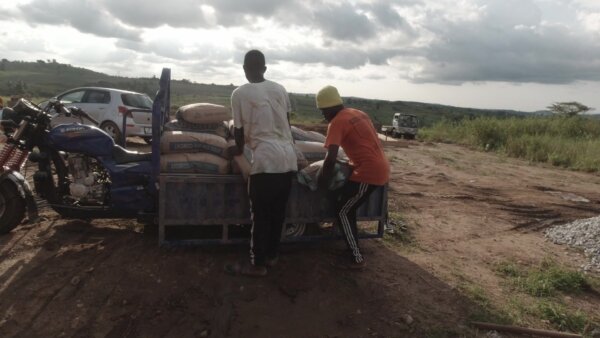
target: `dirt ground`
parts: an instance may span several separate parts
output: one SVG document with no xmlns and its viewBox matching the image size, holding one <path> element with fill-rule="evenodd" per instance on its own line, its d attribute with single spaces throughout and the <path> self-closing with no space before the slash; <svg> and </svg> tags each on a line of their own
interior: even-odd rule
<svg viewBox="0 0 600 338">
<path fill-rule="evenodd" d="M 581 253 L 547 242 L 541 230 L 551 225 L 600 214 L 600 176 L 534 165 L 453 145 L 402 141 L 386 143 L 386 152 L 393 166 L 388 205 L 393 219 L 406 225 L 410 241 L 399 241 L 393 236 L 360 242 L 369 263 L 363 272 L 337 271 L 329 265 L 344 244 L 338 241 L 284 245 L 280 262 L 263 280 L 223 274 L 223 265 L 248 254 L 246 246 L 158 248 L 156 236 L 145 235 L 134 221 L 114 220 L 97 220 L 90 223 L 78 220 L 63 220 L 51 211 L 44 209 L 45 220 L 37 224 L 24 224 L 0 239 L 0 337 L 402 337 L 448 337 L 485 335 L 469 327 L 469 321 L 476 315 L 502 305 L 510 292 L 495 271 L 495 264 L 509 260 L 533 265 L 548 257 L 574 268 L 579 267 L 585 259 Z M 598 293 L 591 292 L 568 298 L 571 305 L 593 316 L 600 316 Z M 473 285 L 484 289 L 492 305 L 484 309 L 467 290 Z M 531 326 L 549 329 L 548 323 L 532 321 Z"/>
</svg>

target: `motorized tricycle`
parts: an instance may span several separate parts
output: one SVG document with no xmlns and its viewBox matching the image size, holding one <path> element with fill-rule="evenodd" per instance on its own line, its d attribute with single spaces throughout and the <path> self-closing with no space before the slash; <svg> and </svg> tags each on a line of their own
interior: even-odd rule
<svg viewBox="0 0 600 338">
<path fill-rule="evenodd" d="M 27 217 L 31 223 L 37 219 L 37 200 L 46 200 L 49 207 L 65 218 L 93 219 L 100 218 L 126 218 L 137 219 L 148 224 L 157 224 L 159 244 L 181 242 L 199 244 L 211 242 L 230 243 L 246 239 L 232 236 L 241 227 L 249 227 L 251 220 L 245 180 L 239 175 L 213 175 L 198 173 L 169 173 L 160 171 L 160 144 L 163 128 L 170 118 L 170 69 L 163 69 L 158 90 L 153 102 L 151 152 L 144 153 L 128 151 L 96 126 L 97 122 L 82 110 L 75 107 L 68 108 L 59 102 L 51 102 L 44 111 L 24 98 L 10 110 L 3 111 L 1 124 L 8 140 L 0 152 L 0 233 L 10 232 Z M 305 236 L 307 224 L 317 225 L 336 220 L 333 204 L 324 190 L 311 191 L 294 180 L 286 212 L 286 223 L 282 236 L 292 240 L 322 238 L 323 236 Z M 359 233 L 360 238 L 382 237 L 387 218 L 387 186 L 377 189 L 357 211 L 358 221 L 377 221 L 375 231 Z M 179 226 L 217 228 L 210 238 L 169 240 L 169 230 Z M 26 161 L 37 163 L 37 168 L 33 174 L 33 191 L 22 173 Z M 76 118 L 81 121 L 53 126 L 52 120 L 56 115 Z M 50 114 L 51 108 L 56 114 Z"/>
</svg>

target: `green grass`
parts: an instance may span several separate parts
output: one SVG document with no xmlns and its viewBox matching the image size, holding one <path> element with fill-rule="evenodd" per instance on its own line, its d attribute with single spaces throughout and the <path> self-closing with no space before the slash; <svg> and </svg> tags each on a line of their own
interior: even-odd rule
<svg viewBox="0 0 600 338">
<path fill-rule="evenodd" d="M 413 245 L 415 240 L 404 218 L 401 214 L 402 213 L 390 211 L 389 214 L 389 221 L 395 225 L 393 232 L 384 232 L 384 240 L 405 245 Z"/>
<path fill-rule="evenodd" d="M 597 172 L 600 168 L 600 121 L 582 116 L 567 117 L 555 116 L 548 117 L 508 118 L 480 117 L 470 120 L 463 120 L 459 122 L 447 121 L 442 121 L 429 128 L 422 129 L 419 136 L 422 139 L 437 142 L 447 142 L 468 145 L 486 151 L 494 151 L 512 157 L 520 158 L 535 162 L 548 163 L 555 166 L 590 172 Z"/>
<path fill-rule="evenodd" d="M 580 311 L 570 311 L 560 304 L 551 302 L 540 302 L 537 308 L 540 318 L 548 321 L 556 328 L 562 331 L 583 332 L 587 325 L 593 325 L 586 314 Z"/>
<path fill-rule="evenodd" d="M 520 287 L 532 296 L 540 297 L 551 296 L 555 295 L 558 290 L 567 293 L 579 293 L 588 287 L 585 277 L 580 272 L 564 270 L 558 267 L 553 267 L 546 270 L 541 270 L 530 272 L 528 276 L 518 280 Z"/>
<path fill-rule="evenodd" d="M 505 313 L 517 324 L 527 323 L 526 317 L 533 317 L 551 324 L 555 329 L 581 333 L 586 329 L 598 327 L 597 318 L 593 318 L 581 311 L 567 308 L 559 294 L 578 294 L 595 287 L 597 280 L 581 273 L 564 267 L 550 259 L 544 259 L 540 264 L 530 267 L 518 264 L 512 261 L 505 261 L 496 265 L 495 271 L 500 275 L 508 278 L 508 284 L 512 289 L 513 297 L 506 305 Z M 532 297 L 529 301 L 513 291 L 522 292 Z M 526 305 L 527 301 L 531 305 Z"/>
<path fill-rule="evenodd" d="M 564 293 L 577 294 L 582 292 L 590 288 L 590 284 L 587 277 L 580 272 L 571 270 L 559 265 L 552 260 L 546 259 L 538 266 L 527 269 L 520 267 L 515 263 L 509 261 L 498 264 L 496 270 L 499 274 L 510 278 L 513 285 L 523 292 L 535 297 L 550 297 L 556 295 L 559 291 Z"/>
</svg>

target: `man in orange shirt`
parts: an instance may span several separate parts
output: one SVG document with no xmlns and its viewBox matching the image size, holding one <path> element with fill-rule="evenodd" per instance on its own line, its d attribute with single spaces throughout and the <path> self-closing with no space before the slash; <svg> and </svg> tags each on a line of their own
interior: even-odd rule
<svg viewBox="0 0 600 338">
<path fill-rule="evenodd" d="M 390 167 L 382 146 L 372 122 L 368 115 L 360 110 L 344 107 L 343 102 L 336 88 L 332 86 L 326 86 L 318 92 L 316 98 L 317 106 L 329 123 L 325 145 L 327 153 L 318 183 L 320 187 L 326 188 L 333 175 L 337 155 L 340 147 L 344 149 L 352 167 L 352 172 L 347 183 L 337 191 L 336 210 L 338 223 L 343 231 L 350 254 L 347 258 L 335 263 L 336 267 L 358 269 L 363 268 L 366 264 L 363 256 L 358 245 L 356 214 L 357 209 L 377 187 L 385 185 L 389 181 Z"/>
</svg>

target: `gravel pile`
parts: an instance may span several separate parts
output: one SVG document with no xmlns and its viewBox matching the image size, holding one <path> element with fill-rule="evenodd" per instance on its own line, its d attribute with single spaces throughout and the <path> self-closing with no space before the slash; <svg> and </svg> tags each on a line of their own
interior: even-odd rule
<svg viewBox="0 0 600 338">
<path fill-rule="evenodd" d="M 582 266 L 583 271 L 593 271 L 600 272 L 600 216 L 587 219 L 577 220 L 571 223 L 555 226 L 546 230 L 545 234 L 548 239 L 558 244 L 566 244 L 578 248 L 583 249 L 590 262 Z"/>
</svg>

